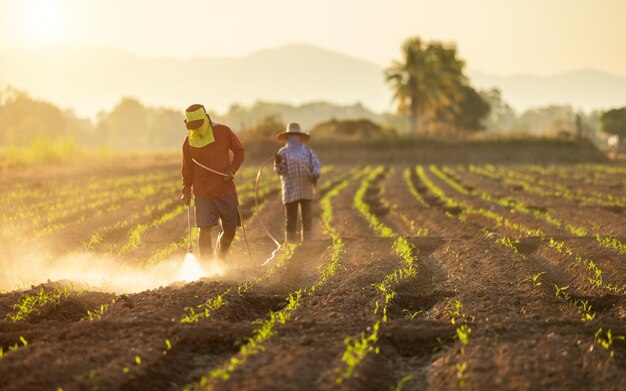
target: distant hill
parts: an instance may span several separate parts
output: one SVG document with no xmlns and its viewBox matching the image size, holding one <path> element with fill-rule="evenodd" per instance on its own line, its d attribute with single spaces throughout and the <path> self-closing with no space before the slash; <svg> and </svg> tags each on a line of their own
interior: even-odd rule
<svg viewBox="0 0 626 391">
<path fill-rule="evenodd" d="M 322 122 L 333 120 L 350 120 L 365 119 L 389 126 L 393 126 L 391 119 L 386 116 L 372 112 L 360 104 L 348 105 L 343 106 L 324 102 L 311 102 L 306 104 L 295 106 L 282 103 L 276 103 L 259 101 L 250 107 L 237 106 L 232 108 L 225 114 L 220 116 L 219 120 L 229 125 L 236 131 L 255 126 L 269 116 L 276 115 L 285 123 L 294 122 L 298 122 L 305 130 L 310 131 L 312 127 Z"/>
<path fill-rule="evenodd" d="M 569 104 L 577 108 L 581 108 L 587 111 L 626 105 L 626 78 L 620 77 L 604 72 L 593 69 L 583 69 L 549 76 L 541 76 L 529 74 L 522 74 L 505 77 L 494 76 L 472 70 L 468 71 L 468 75 L 475 87 L 483 89 L 497 87 L 502 91 L 503 98 L 513 106 L 518 112 L 532 107 L 543 106 L 549 104 Z"/>
<path fill-rule="evenodd" d="M 232 103 L 249 105 L 258 100 L 288 102 L 296 105 L 314 101 L 326 101 L 346 105 L 360 103 L 377 111 L 390 110 L 391 93 L 384 83 L 382 70 L 372 63 L 308 45 L 289 45 L 275 49 L 262 50 L 242 58 L 195 58 L 188 60 L 161 58 L 148 58 L 113 49 L 51 47 L 33 50 L 11 50 L 0 52 L 0 83 L 10 84 L 37 97 L 53 101 L 61 106 L 75 108 L 77 113 L 91 115 L 101 110 L 108 110 L 124 96 L 133 96 L 150 105 L 162 105 L 179 109 L 200 101 L 213 110 L 225 112 Z"/>
<path fill-rule="evenodd" d="M 392 110 L 390 88 L 384 83 L 383 68 L 373 63 L 309 45 L 289 45 L 278 48 L 262 50 L 245 57 L 215 58 L 204 57 L 185 60 L 143 57 L 115 49 L 51 47 L 25 50 L 12 49 L 0 52 L 0 83 L 12 85 L 37 97 L 51 101 L 60 106 L 74 108 L 78 114 L 92 116 L 98 111 L 109 110 L 124 96 L 132 96 L 151 106 L 164 106 L 179 110 L 194 102 L 203 102 L 212 110 L 224 113 L 234 103 L 250 105 L 259 100 L 299 105 L 310 102 L 323 101 L 344 105 L 360 104 L 378 113 Z M 591 69 L 586 69 L 549 76 L 519 75 L 499 77 L 472 70 L 468 71 L 473 85 L 483 89 L 497 87 L 501 89 L 503 96 L 518 112 L 530 107 L 552 104 L 569 104 L 585 110 L 626 105 L 626 78 Z"/>
</svg>

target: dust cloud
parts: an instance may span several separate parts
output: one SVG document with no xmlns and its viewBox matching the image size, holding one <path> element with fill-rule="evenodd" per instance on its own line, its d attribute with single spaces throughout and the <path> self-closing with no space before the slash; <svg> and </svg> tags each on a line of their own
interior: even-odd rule
<svg viewBox="0 0 626 391">
<path fill-rule="evenodd" d="M 127 264 L 118 259 L 86 252 L 73 253 L 52 260 L 44 254 L 34 252 L 30 254 L 22 254 L 18 257 L 10 259 L 0 259 L 0 291 L 8 291 L 30 289 L 31 286 L 49 282 L 62 281 L 71 282 L 76 289 L 86 289 L 90 291 L 98 291 L 120 293 L 134 293 L 169 285 L 175 282 L 185 282 L 197 280 L 205 276 L 214 276 L 224 274 L 216 265 L 209 265 L 209 270 L 204 270 L 192 254 L 178 254 L 160 262 L 154 266 L 142 267 Z"/>
</svg>

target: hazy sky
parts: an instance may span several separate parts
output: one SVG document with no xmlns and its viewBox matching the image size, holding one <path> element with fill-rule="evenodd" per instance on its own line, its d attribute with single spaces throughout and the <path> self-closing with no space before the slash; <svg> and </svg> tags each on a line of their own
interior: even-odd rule
<svg viewBox="0 0 626 391">
<path fill-rule="evenodd" d="M 145 55 L 184 58 L 196 56 L 242 56 L 259 49 L 275 47 L 290 43 L 306 43 L 341 52 L 385 66 L 399 56 L 399 47 L 405 38 L 416 34 L 423 38 L 457 42 L 462 56 L 471 68 L 500 75 L 525 72 L 547 74 L 587 67 L 593 67 L 626 77 L 626 0 L 379 0 L 323 0 L 309 1 L 287 0 L 179 0 L 175 1 L 137 0 L 0 0 L 0 49 L 29 47 L 50 44 L 62 44 L 72 46 L 102 46 L 118 48 Z"/>
</svg>

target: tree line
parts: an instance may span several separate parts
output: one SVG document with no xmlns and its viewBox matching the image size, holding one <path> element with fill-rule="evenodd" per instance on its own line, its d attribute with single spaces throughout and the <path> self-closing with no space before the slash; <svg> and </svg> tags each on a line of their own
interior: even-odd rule
<svg viewBox="0 0 626 391">
<path fill-rule="evenodd" d="M 402 44 L 402 59 L 393 62 L 383 73 L 394 94 L 396 114 L 372 112 L 359 103 L 349 106 L 341 106 L 323 102 L 315 102 L 299 106 L 259 101 L 248 108 L 234 103 L 224 115 L 212 114 L 214 120 L 228 124 L 233 130 L 263 137 L 270 137 L 281 129 L 285 122 L 298 121 L 308 130 L 322 124 L 324 129 L 342 129 L 352 132 L 358 123 L 369 128 L 362 134 L 371 134 L 371 129 L 380 129 L 385 135 L 410 133 L 445 137 L 456 136 L 483 131 L 489 132 L 537 134 L 573 132 L 577 126 L 588 137 L 597 137 L 596 129 L 626 138 L 626 108 L 618 108 L 604 112 L 596 111 L 589 113 L 574 110 L 571 106 L 549 106 L 530 109 L 518 115 L 506 102 L 498 89 L 482 91 L 475 89 L 464 72 L 465 61 L 460 59 L 455 44 L 435 41 L 427 42 L 417 37 L 411 37 Z M 115 148 L 160 148 L 179 147 L 185 134 L 182 110 L 146 106 L 136 98 L 126 97 L 110 110 L 98 113 L 95 121 L 78 117 L 70 110 L 63 110 L 50 103 L 30 97 L 27 93 L 9 87 L 0 92 L 0 145 L 23 145 L 42 137 L 54 139 L 73 138 L 83 145 L 104 146 Z M 343 128 L 341 121 L 366 120 L 362 122 L 347 122 Z"/>
<path fill-rule="evenodd" d="M 581 111 L 575 111 L 571 106 L 555 105 L 530 109 L 518 115 L 504 100 L 498 88 L 479 92 L 473 88 L 464 72 L 465 62 L 459 58 L 455 44 L 435 41 L 427 42 L 418 37 L 411 37 L 402 44 L 402 58 L 393 62 L 385 71 L 386 79 L 393 91 L 398 115 L 405 117 L 409 123 L 409 132 L 416 134 L 445 134 L 452 130 L 458 134 L 480 131 L 507 133 L 515 132 L 529 134 L 560 134 L 575 133 L 591 138 L 597 138 L 596 128 L 602 129 L 605 133 L 626 136 L 626 108 L 610 110 L 604 113 L 597 111 L 586 114 Z"/>
</svg>

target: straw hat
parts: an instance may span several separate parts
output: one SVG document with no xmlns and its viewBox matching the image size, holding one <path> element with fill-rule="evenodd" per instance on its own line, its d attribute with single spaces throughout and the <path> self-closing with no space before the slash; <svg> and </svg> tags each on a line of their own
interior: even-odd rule
<svg viewBox="0 0 626 391">
<path fill-rule="evenodd" d="M 301 131 L 299 123 L 289 123 L 286 128 L 286 131 L 281 133 L 277 135 L 277 139 L 282 143 L 284 143 L 289 135 L 294 134 L 299 134 L 303 143 L 309 142 L 310 136 L 309 134 Z"/>
</svg>

